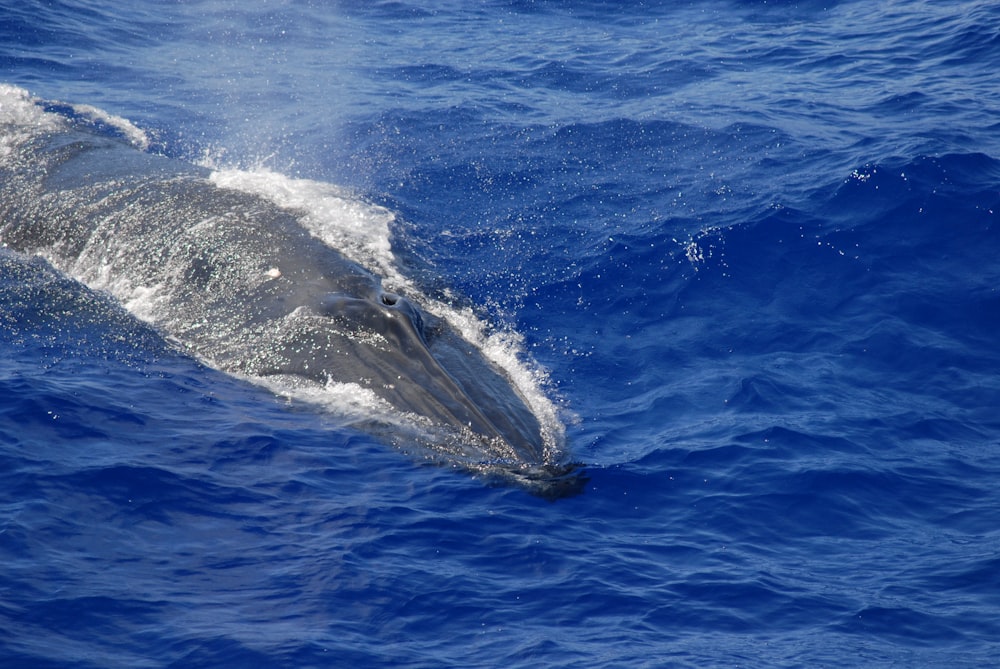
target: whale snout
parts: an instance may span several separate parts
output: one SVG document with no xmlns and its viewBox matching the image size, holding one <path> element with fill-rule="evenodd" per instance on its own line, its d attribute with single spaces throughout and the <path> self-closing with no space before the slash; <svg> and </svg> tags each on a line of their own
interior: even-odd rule
<svg viewBox="0 0 1000 669">
<path fill-rule="evenodd" d="M 431 419 L 438 426 L 448 427 L 468 440 L 478 442 L 483 461 L 506 460 L 519 467 L 545 464 L 546 450 L 541 425 L 510 378 L 448 323 L 425 313 L 410 299 L 399 294 L 378 289 L 362 297 L 333 292 L 323 297 L 319 310 L 337 336 L 337 351 L 348 352 L 338 360 L 338 379 L 354 381 L 368 388 L 401 411 Z M 330 342 L 332 337 L 326 335 L 321 341 Z"/>
</svg>

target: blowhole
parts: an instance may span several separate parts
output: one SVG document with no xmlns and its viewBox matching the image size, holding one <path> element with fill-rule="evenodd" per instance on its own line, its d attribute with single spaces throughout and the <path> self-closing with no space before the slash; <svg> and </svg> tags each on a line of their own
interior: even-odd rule
<svg viewBox="0 0 1000 669">
<path fill-rule="evenodd" d="M 394 306 L 398 301 L 398 296 L 394 294 L 390 293 L 382 293 L 381 300 L 384 305 L 390 306 Z"/>
</svg>

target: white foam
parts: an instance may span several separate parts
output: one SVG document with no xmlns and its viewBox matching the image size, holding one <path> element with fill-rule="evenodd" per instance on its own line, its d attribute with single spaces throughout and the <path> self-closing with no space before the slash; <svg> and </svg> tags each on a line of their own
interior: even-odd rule
<svg viewBox="0 0 1000 669">
<path fill-rule="evenodd" d="M 388 422 L 399 414 L 388 402 L 378 396 L 372 391 L 357 384 L 351 383 L 330 382 L 323 384 L 301 377 L 282 375 L 272 375 L 265 377 L 246 377 L 249 381 L 266 387 L 279 396 L 298 402 L 303 402 L 326 408 L 334 407 L 337 418 L 347 424 L 354 422 L 370 421 L 374 416 Z"/>
<path fill-rule="evenodd" d="M 523 335 L 510 331 L 488 332 L 488 326 L 468 308 L 456 309 L 435 301 L 430 301 L 426 308 L 435 315 L 444 319 L 468 341 L 478 348 L 487 359 L 505 372 L 541 425 L 544 443 L 550 458 L 557 457 L 564 441 L 565 426 L 560 419 L 558 409 L 545 391 L 548 384 L 547 372 L 535 363 L 526 362 L 523 347 Z"/>
<path fill-rule="evenodd" d="M 57 131 L 68 123 L 64 117 L 44 110 L 39 99 L 24 89 L 6 84 L 0 84 L 0 124 L 6 126 L 0 142 L 0 156 L 8 154 L 18 145 L 41 133 Z M 99 123 L 114 129 L 132 144 L 141 150 L 149 149 L 150 141 L 148 135 L 129 120 L 109 113 L 93 106 L 80 104 L 69 106 L 80 118 L 91 123 Z"/>
<path fill-rule="evenodd" d="M 141 150 L 147 150 L 150 145 L 149 137 L 144 131 L 125 118 L 119 117 L 91 105 L 73 105 L 72 108 L 77 115 L 90 121 L 104 124 L 115 129 L 134 146 Z"/>
<path fill-rule="evenodd" d="M 302 213 L 302 222 L 312 234 L 353 261 L 382 276 L 387 285 L 397 288 L 410 283 L 396 270 L 390 244 L 390 225 L 395 218 L 389 210 L 367 202 L 334 185 L 307 179 L 290 178 L 262 167 L 253 170 L 219 169 L 211 173 L 210 180 L 220 187 L 261 195 L 283 208 Z"/>
<path fill-rule="evenodd" d="M 0 83 L 0 126 L 4 126 L 0 139 L 0 160 L 9 157 L 21 146 L 39 134 L 58 130 L 64 123 L 57 115 L 46 113 L 39 104 L 39 100 L 23 89 Z"/>
</svg>

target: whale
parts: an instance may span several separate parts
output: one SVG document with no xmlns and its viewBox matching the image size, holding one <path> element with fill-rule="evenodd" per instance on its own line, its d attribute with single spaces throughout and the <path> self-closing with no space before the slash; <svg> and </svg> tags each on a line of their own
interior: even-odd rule
<svg viewBox="0 0 1000 669">
<path fill-rule="evenodd" d="M 302 221 L 303 213 L 255 193 L 218 184 L 210 169 L 144 149 L 117 132 L 22 95 L 17 113 L 0 114 L 0 243 L 24 255 L 40 255 L 59 270 L 96 290 L 106 291 L 183 350 L 219 370 L 276 388 L 348 388 L 407 418 L 420 447 L 438 460 L 496 480 L 514 481 L 543 496 L 558 497 L 580 492 L 578 467 L 569 460 L 558 430 L 547 429 L 508 372 L 488 357 L 449 320 L 425 307 L 428 299 L 421 293 L 386 289 L 380 276 L 316 236 Z M 381 412 L 363 427 L 383 437 L 401 429 Z"/>
</svg>

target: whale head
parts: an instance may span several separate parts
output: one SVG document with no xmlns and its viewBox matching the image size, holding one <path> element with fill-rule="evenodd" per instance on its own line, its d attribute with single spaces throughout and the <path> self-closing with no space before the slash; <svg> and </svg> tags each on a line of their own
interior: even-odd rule
<svg viewBox="0 0 1000 669">
<path fill-rule="evenodd" d="M 551 499 L 580 493 L 584 482 L 575 465 L 564 461 L 559 431 L 543 424 L 514 380 L 445 318 L 428 313 L 408 297 L 382 289 L 379 278 L 365 273 L 353 275 L 349 282 L 341 271 L 331 289 L 317 295 L 315 280 L 308 282 L 307 296 L 300 295 L 296 302 L 307 300 L 311 306 L 298 308 L 282 318 L 267 318 L 268 323 L 280 322 L 267 337 L 256 339 L 256 355 L 240 357 L 252 363 L 240 371 L 259 377 L 274 376 L 305 378 L 324 385 L 350 383 L 365 390 L 392 407 L 394 413 L 412 418 L 421 429 L 404 433 L 397 422 L 380 426 L 378 419 L 366 422 L 366 428 L 408 449 L 423 443 L 426 456 L 458 465 L 494 482 L 517 484 L 535 494 Z M 281 277 L 289 283 L 288 293 L 295 294 L 295 274 Z"/>
</svg>

